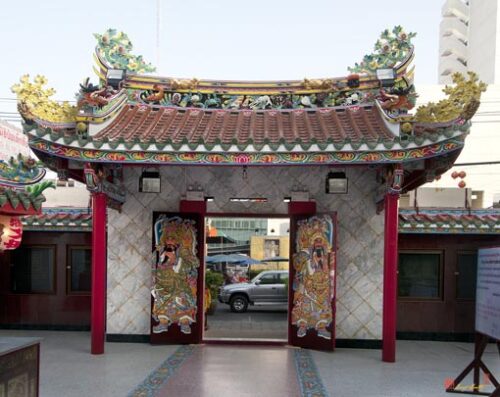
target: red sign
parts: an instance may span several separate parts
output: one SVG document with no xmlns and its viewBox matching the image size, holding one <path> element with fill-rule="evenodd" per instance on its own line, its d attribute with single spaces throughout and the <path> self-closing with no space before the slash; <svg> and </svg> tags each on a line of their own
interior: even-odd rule
<svg viewBox="0 0 500 397">
<path fill-rule="evenodd" d="M 22 225 L 21 221 L 19 217 L 15 217 L 4 215 L 0 215 L 0 251 L 7 250 L 12 250 L 18 248 L 21 242 L 22 236 Z"/>
</svg>

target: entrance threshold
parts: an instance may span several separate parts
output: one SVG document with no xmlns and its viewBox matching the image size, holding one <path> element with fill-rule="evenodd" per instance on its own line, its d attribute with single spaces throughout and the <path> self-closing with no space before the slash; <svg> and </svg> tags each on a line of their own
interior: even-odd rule
<svg viewBox="0 0 500 397">
<path fill-rule="evenodd" d="M 281 339 L 271 339 L 249 338 L 204 338 L 203 341 L 204 344 L 225 345 L 252 345 L 275 346 L 289 346 L 288 341 Z"/>
</svg>

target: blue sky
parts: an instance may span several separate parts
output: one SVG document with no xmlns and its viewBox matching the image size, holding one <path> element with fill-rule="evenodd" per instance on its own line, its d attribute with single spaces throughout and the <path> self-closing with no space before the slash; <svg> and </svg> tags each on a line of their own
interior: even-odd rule
<svg viewBox="0 0 500 397">
<path fill-rule="evenodd" d="M 341 76 L 347 74 L 347 68 L 371 50 L 380 32 L 385 28 L 400 24 L 408 31 L 416 31 L 416 84 L 432 84 L 437 82 L 438 36 L 442 1 L 432 0 L 368 1 L 312 0 L 308 1 L 284 0 L 253 0 L 249 2 L 222 0 L 192 0 L 176 1 L 162 0 L 161 5 L 162 18 L 160 62 L 158 74 L 176 77 L 185 77 L 256 80 L 261 79 L 294 79 Z M 125 31 L 133 42 L 135 54 L 141 54 L 152 63 L 157 64 L 156 26 L 157 0 L 134 1 L 124 0 L 75 2 L 64 0 L 30 1 L 7 1 L 0 9 L 0 53 L 2 57 L 0 64 L 0 98 L 13 98 L 10 88 L 22 74 L 44 74 L 57 92 L 56 99 L 72 100 L 80 82 L 89 75 L 96 82 L 92 69 L 92 55 L 95 44 L 92 32 L 103 33 L 109 26 Z M 12 103 L 0 100 L 0 111 L 11 109 Z"/>
</svg>

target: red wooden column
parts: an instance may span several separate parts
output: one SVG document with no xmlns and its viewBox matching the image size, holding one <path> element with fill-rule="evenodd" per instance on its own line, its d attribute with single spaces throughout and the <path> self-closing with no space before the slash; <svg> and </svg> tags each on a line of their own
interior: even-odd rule
<svg viewBox="0 0 500 397">
<path fill-rule="evenodd" d="M 397 298 L 397 277 L 398 255 L 398 201 L 399 195 L 392 193 L 386 193 L 384 203 L 385 209 L 384 213 L 385 217 L 384 238 L 384 273 L 383 296 L 383 331 L 382 336 L 383 340 L 382 347 L 382 360 L 385 362 L 395 362 L 396 348 L 396 320 Z"/>
<path fill-rule="evenodd" d="M 200 262 L 200 266 L 198 270 L 197 291 L 200 291 L 197 295 L 197 309 L 196 320 L 199 325 L 193 328 L 192 339 L 190 343 L 202 343 L 203 339 L 203 326 L 206 314 L 203 309 L 205 306 L 204 302 L 205 298 L 204 291 L 205 293 L 205 267 L 204 258 L 206 254 L 205 251 L 205 218 L 207 211 L 207 202 L 204 200 L 181 200 L 179 204 L 179 210 L 181 214 L 184 213 L 198 214 L 199 217 L 197 225 L 198 231 L 198 254 Z"/>
<path fill-rule="evenodd" d="M 106 304 L 106 262 L 107 251 L 106 228 L 106 195 L 103 193 L 92 193 L 92 271 L 91 317 L 91 354 L 104 354 Z"/>
</svg>

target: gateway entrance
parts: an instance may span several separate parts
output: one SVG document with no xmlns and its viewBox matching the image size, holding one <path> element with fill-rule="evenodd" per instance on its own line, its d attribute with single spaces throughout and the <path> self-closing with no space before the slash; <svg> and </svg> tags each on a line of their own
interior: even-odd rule
<svg viewBox="0 0 500 397">
<path fill-rule="evenodd" d="M 256 314 L 246 319 L 233 320 L 237 326 L 229 327 L 221 323 L 225 315 L 226 321 L 235 315 L 248 313 L 250 306 L 283 305 L 283 290 L 288 292 L 288 311 L 286 326 L 287 340 L 282 339 L 283 332 L 277 339 L 295 346 L 327 350 L 334 349 L 335 332 L 336 224 L 335 214 L 310 216 L 293 214 L 290 219 L 290 262 L 287 269 L 280 269 L 280 260 L 272 261 L 279 256 L 275 241 L 260 245 L 275 255 L 266 262 L 276 262 L 276 270 L 270 269 L 269 263 L 264 264 L 269 270 L 257 269 L 254 278 L 249 277 L 252 260 L 256 266 L 262 262 L 242 253 L 229 255 L 240 255 L 238 262 L 232 262 L 226 257 L 225 268 L 213 265 L 205 272 L 215 256 L 205 256 L 204 235 L 210 235 L 210 228 L 206 227 L 206 211 L 195 202 L 182 202 L 180 213 L 153 213 L 153 250 L 152 254 L 153 274 L 151 309 L 151 344 L 181 343 L 201 343 L 204 339 L 204 329 L 210 332 L 210 318 L 204 314 L 210 309 L 212 299 L 210 294 L 220 292 L 217 302 L 229 306 L 219 318 L 219 322 L 212 320 L 214 328 L 213 337 L 221 339 L 252 340 L 256 334 L 240 338 L 255 322 Z M 223 288 L 217 285 L 211 290 L 205 288 L 206 278 L 209 274 L 208 281 L 212 284 L 216 278 Z M 269 315 L 261 313 L 261 319 L 276 319 L 273 313 Z M 190 208 L 204 211 L 188 213 Z M 272 329 L 267 320 L 267 332 Z M 217 329 L 223 333 L 215 336 Z M 238 290 L 236 294 L 232 294 L 234 288 Z"/>
<path fill-rule="evenodd" d="M 204 340 L 263 341 L 286 342 L 288 338 L 288 318 L 290 231 L 290 218 L 215 217 L 207 217 L 206 221 L 205 270 L 205 325 Z"/>
</svg>

